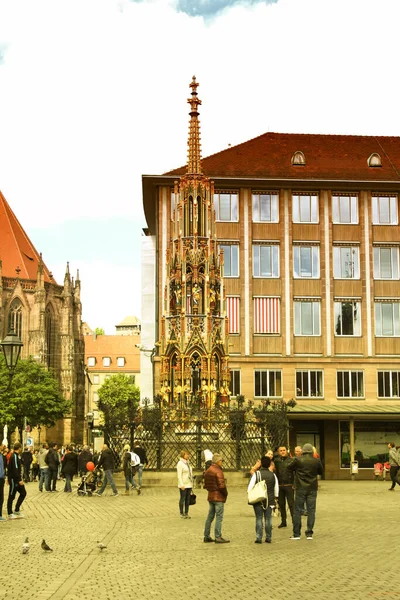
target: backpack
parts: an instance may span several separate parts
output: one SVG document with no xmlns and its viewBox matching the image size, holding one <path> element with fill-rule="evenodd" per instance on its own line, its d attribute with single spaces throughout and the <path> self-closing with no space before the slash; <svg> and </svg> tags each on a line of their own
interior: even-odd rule
<svg viewBox="0 0 400 600">
<path fill-rule="evenodd" d="M 138 468 L 140 464 L 140 460 L 139 456 L 135 453 L 134 452 L 130 452 L 131 458 L 131 467 L 134 468 Z"/>
</svg>

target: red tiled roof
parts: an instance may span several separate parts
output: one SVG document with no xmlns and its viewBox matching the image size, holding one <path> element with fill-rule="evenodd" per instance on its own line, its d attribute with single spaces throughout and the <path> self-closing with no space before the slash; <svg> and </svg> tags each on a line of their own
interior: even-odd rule
<svg viewBox="0 0 400 600">
<path fill-rule="evenodd" d="M 270 132 L 202 159 L 202 172 L 212 178 L 224 177 L 229 178 L 315 179 L 369 181 L 400 181 L 400 137 L 303 134 L 274 133 Z M 296 150 L 304 153 L 306 162 L 305 166 L 292 166 L 291 159 Z M 382 167 L 369 168 L 367 161 L 372 153 L 378 153 L 382 161 Z M 180 176 L 186 174 L 186 167 L 181 167 L 164 174 Z"/>
<path fill-rule="evenodd" d="M 84 336 L 85 352 L 85 363 L 87 366 L 88 357 L 96 357 L 96 365 L 93 367 L 88 367 L 88 370 L 94 372 L 108 372 L 113 373 L 116 371 L 120 372 L 129 371 L 140 372 L 140 351 L 134 344 L 140 344 L 140 336 L 108 335 L 97 335 L 97 337 L 88 335 Z M 125 357 L 125 363 L 124 367 L 118 367 L 117 362 L 117 357 Z M 110 367 L 103 367 L 103 357 L 110 357 L 111 361 Z"/>
<path fill-rule="evenodd" d="M 19 275 L 20 279 L 36 280 L 40 258 L 39 254 L 25 232 L 0 190 L 0 259 L 2 262 L 2 276 L 12 278 L 16 277 L 16 270 L 18 266 L 20 270 Z M 55 283 L 55 280 L 50 278 L 50 272 L 44 264 L 44 277 L 45 281 Z"/>
</svg>

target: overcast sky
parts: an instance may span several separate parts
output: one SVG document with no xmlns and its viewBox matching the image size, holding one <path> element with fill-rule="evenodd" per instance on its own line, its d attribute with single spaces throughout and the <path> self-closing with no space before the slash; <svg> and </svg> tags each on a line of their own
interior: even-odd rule
<svg viewBox="0 0 400 600">
<path fill-rule="evenodd" d="M 202 151 L 205 156 L 269 131 L 282 132 L 400 135 L 398 88 L 399 57 L 398 34 L 400 0 L 170 0 L 0 0 L 0 188 L 57 281 L 62 283 L 67 260 L 73 273 L 79 268 L 82 282 L 83 317 L 92 328 L 99 326 L 114 334 L 114 325 L 131 313 L 140 317 L 140 232 L 145 223 L 142 211 L 141 175 L 162 173 L 186 163 L 189 84 L 194 73 L 200 83 Z"/>
</svg>

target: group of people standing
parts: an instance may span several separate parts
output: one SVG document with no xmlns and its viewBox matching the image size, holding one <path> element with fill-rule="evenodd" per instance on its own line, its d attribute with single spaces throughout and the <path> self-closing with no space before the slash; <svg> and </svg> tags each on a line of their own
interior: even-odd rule
<svg viewBox="0 0 400 600">
<path fill-rule="evenodd" d="M 251 470 L 248 492 L 259 482 L 265 481 L 265 499 L 253 504 L 256 522 L 256 543 L 261 545 L 265 532 L 265 543 L 272 543 L 272 514 L 278 504 L 282 521 L 278 529 L 287 528 L 287 505 L 292 519 L 293 533 L 290 540 L 301 540 L 301 516 L 307 516 L 305 536 L 310 541 L 313 537 L 315 520 L 318 485 L 318 478 L 323 476 L 323 467 L 314 447 L 310 444 L 306 444 L 302 447 L 296 447 L 294 457 L 290 456 L 286 446 L 280 446 L 275 454 L 269 449 Z M 219 454 L 214 454 L 208 462 L 204 475 L 204 486 L 208 493 L 209 509 L 204 529 L 204 543 L 230 543 L 228 539 L 222 537 L 222 525 L 224 509 L 228 494 L 223 468 L 223 457 Z M 185 519 L 189 518 L 190 497 L 194 483 L 192 468 L 189 461 L 189 453 L 182 450 L 177 467 L 178 487 L 180 492 L 179 503 L 180 516 Z M 211 527 L 215 518 L 214 538 L 211 537 Z"/>
</svg>

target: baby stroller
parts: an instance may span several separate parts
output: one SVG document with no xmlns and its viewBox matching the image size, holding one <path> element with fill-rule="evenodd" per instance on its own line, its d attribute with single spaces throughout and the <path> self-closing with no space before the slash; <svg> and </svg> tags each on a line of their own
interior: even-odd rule
<svg viewBox="0 0 400 600">
<path fill-rule="evenodd" d="M 96 489 L 101 486 L 102 482 L 102 474 L 100 469 L 96 469 L 91 472 L 87 472 L 81 479 L 81 483 L 79 484 L 77 492 L 79 496 L 86 496 L 84 495 L 92 496 Z"/>
</svg>

